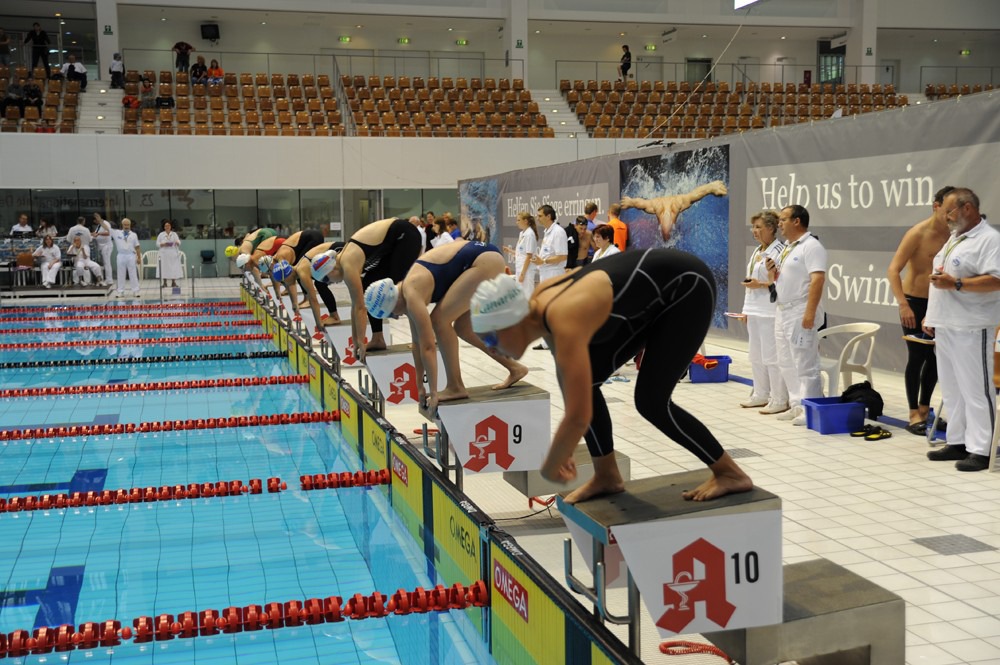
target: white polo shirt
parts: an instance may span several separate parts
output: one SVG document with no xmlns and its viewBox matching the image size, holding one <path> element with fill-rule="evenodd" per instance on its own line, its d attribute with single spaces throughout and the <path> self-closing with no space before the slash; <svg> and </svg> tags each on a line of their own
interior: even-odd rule
<svg viewBox="0 0 1000 665">
<path fill-rule="evenodd" d="M 776 238 L 767 248 L 756 247 L 748 260 L 746 276 L 766 283 L 769 279 L 766 267 L 766 259 L 771 258 L 775 263 L 779 262 L 780 255 L 785 246 L 781 240 Z M 770 303 L 770 291 L 764 287 L 754 289 L 745 289 L 745 297 L 742 313 L 748 315 L 770 317 L 775 317 L 776 303 Z"/>
<path fill-rule="evenodd" d="M 807 232 L 797 240 L 787 243 L 775 262 L 779 267 L 779 275 L 776 281 L 777 303 L 780 307 L 805 303 L 808 298 L 811 274 L 815 272 L 826 272 L 828 259 L 826 250 L 811 233 Z"/>
<path fill-rule="evenodd" d="M 554 222 L 545 231 L 538 254 L 541 259 L 557 256 L 568 256 L 568 242 L 565 229 Z M 565 270 L 565 261 L 539 266 L 540 280 L 563 274 Z"/>
<path fill-rule="evenodd" d="M 1000 279 L 1000 233 L 986 222 L 984 217 L 976 226 L 964 234 L 957 236 L 953 234 L 934 258 L 933 267 L 961 279 L 987 274 Z M 976 293 L 935 288 L 932 283 L 929 292 L 929 300 L 924 325 L 959 330 L 993 329 L 1000 321 L 1000 292 Z"/>
</svg>

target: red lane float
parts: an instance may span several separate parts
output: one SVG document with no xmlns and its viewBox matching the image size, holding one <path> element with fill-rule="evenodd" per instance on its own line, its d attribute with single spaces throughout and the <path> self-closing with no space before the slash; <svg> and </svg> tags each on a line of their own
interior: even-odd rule
<svg viewBox="0 0 1000 665">
<path fill-rule="evenodd" d="M 143 488 L 137 487 L 125 489 L 66 493 L 21 497 L 14 497 L 8 500 L 0 497 L 0 513 L 28 512 L 32 511 L 140 503 L 187 500 L 263 493 L 262 479 L 254 478 L 244 485 L 242 480 L 221 481 L 157 487 L 151 486 Z M 287 484 L 277 478 L 268 478 L 268 493 L 276 493 L 287 490 Z"/>
<path fill-rule="evenodd" d="M 81 315 L 71 314 L 56 316 L 41 314 L 29 316 L 9 317 L 0 316 L 0 322 L 9 323 L 27 323 L 45 321 L 62 321 L 99 319 L 103 320 L 124 319 L 134 320 L 138 316 L 145 316 L 142 312 L 129 314 L 111 314 Z M 205 317 L 217 315 L 237 316 L 251 314 L 252 312 L 244 307 L 230 307 L 187 312 L 183 311 L 169 312 L 156 312 L 152 315 L 158 318 L 184 318 Z"/>
<path fill-rule="evenodd" d="M 313 490 L 346 488 L 364 486 L 384 485 L 390 483 L 390 472 L 386 469 L 379 470 L 359 471 L 353 473 L 347 472 L 323 474 L 305 475 L 300 476 L 300 489 L 307 491 Z"/>
<path fill-rule="evenodd" d="M 73 311 L 128 311 L 158 309 L 166 309 L 175 311 L 181 309 L 207 309 L 230 308 L 247 308 L 247 304 L 239 300 L 230 301 L 216 301 L 201 303 L 173 303 L 113 305 L 71 305 L 54 307 L 50 306 L 25 306 L 7 307 L 4 311 L 8 313 L 29 312 L 48 312 L 53 313 Z"/>
<path fill-rule="evenodd" d="M 284 602 L 269 602 L 264 605 L 232 606 L 220 610 L 184 611 L 176 615 L 139 616 L 123 626 L 122 622 L 111 619 L 100 622 L 86 622 L 79 625 L 64 624 L 55 628 L 39 627 L 32 632 L 22 629 L 0 635 L 0 656 L 21 657 L 29 654 L 41 654 L 117 646 L 128 640 L 140 643 L 216 635 L 220 632 L 228 634 L 330 623 L 430 612 L 445 612 L 489 605 L 488 586 L 484 580 L 477 580 L 467 587 L 457 582 L 450 587 L 439 585 L 429 590 L 419 587 L 412 591 L 399 589 L 389 597 L 377 590 L 368 596 L 358 593 L 345 600 L 340 596 L 289 600 Z"/>
<path fill-rule="evenodd" d="M 54 348 L 102 346 L 172 344 L 193 343 L 207 343 L 237 341 L 245 341 L 271 339 L 271 335 L 264 333 L 254 333 L 250 334 L 161 338 L 150 338 L 111 340 L 81 340 L 54 342 L 24 343 L 12 344 L 0 344 L 0 350 L 30 350 Z"/>
<path fill-rule="evenodd" d="M 233 416 L 226 418 L 217 418 L 162 421 L 150 421 L 141 423 L 88 425 L 0 430 L 0 441 L 5 441 L 46 438 L 59 438 L 83 436 L 142 433 L 169 431 L 233 428 L 238 427 L 293 424 L 319 422 L 336 422 L 340 420 L 339 411 L 321 411 L 263 416 Z"/>
<path fill-rule="evenodd" d="M 243 319 L 241 320 L 177 323 L 159 324 L 113 325 L 91 327 L 87 326 L 75 327 L 48 327 L 0 329 L 0 335 L 33 335 L 49 333 L 61 333 L 72 332 L 76 333 L 91 332 L 105 332 L 135 330 L 173 329 L 212 328 L 233 327 L 247 327 L 261 325 L 257 319 Z M 7 322 L 0 319 L 0 323 Z"/>
<path fill-rule="evenodd" d="M 305 384 L 311 379 L 306 375 L 279 375 L 279 376 L 220 379 L 212 379 L 146 383 L 90 385 L 86 386 L 32 388 L 0 390 L 0 398 L 35 397 L 116 393 L 167 390 L 183 390 L 224 387 L 243 387 L 269 385 Z"/>
</svg>

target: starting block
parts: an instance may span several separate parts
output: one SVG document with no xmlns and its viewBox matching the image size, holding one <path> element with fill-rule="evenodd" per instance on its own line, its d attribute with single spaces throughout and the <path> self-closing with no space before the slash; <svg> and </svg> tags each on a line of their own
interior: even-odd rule
<svg viewBox="0 0 1000 665">
<path fill-rule="evenodd" d="M 560 493 L 573 490 L 582 485 L 593 477 L 594 473 L 593 463 L 587 448 L 584 444 L 580 444 L 575 451 L 573 458 L 576 464 L 577 478 L 569 484 L 561 484 L 550 481 L 542 477 L 539 471 L 505 471 L 502 476 L 505 481 L 527 497 L 535 497 Z M 631 459 L 619 451 L 615 451 L 616 462 L 623 480 L 627 481 L 631 480 L 630 471 Z"/>
<path fill-rule="evenodd" d="M 338 308 L 338 312 L 341 318 L 340 322 L 326 326 L 325 330 L 332 346 L 340 360 L 344 369 L 361 367 L 362 365 L 358 358 L 354 355 L 350 308 Z M 390 326 L 387 321 L 384 326 L 383 333 L 387 345 L 391 344 Z M 364 343 L 368 343 L 371 333 L 370 321 L 366 327 Z"/>
<path fill-rule="evenodd" d="M 433 454 L 444 471 L 455 471 L 455 483 L 461 490 L 464 473 L 472 474 L 511 471 L 533 471 L 541 468 L 550 438 L 550 400 L 548 391 L 520 381 L 508 389 L 494 390 L 489 386 L 471 387 L 467 398 L 438 403 L 437 414 L 428 413 L 422 405 L 418 407 L 422 416 L 438 424 L 437 450 Z M 452 463 L 448 461 L 448 449 L 453 448 L 457 462 Z M 425 448 L 427 454 L 433 453 Z"/>
<path fill-rule="evenodd" d="M 369 352 L 366 356 L 365 363 L 378 391 L 385 403 L 391 405 L 418 404 L 419 388 L 424 377 L 417 377 L 411 347 L 405 344 L 391 345 L 385 350 Z M 446 384 L 446 378 L 443 371 L 438 371 L 438 388 L 439 392 Z M 438 351 L 438 367 L 443 369 L 443 362 Z"/>
<path fill-rule="evenodd" d="M 705 502 L 684 501 L 681 491 L 693 489 L 708 478 L 711 472 L 703 470 L 626 482 L 625 492 L 570 505 L 559 496 L 558 507 L 574 537 L 564 540 L 564 563 L 568 587 L 594 602 L 596 614 L 608 622 L 628 626 L 630 649 L 639 654 L 639 601 L 642 597 L 662 637 L 779 624 L 782 619 L 781 502 L 778 496 L 759 488 Z M 623 616 L 610 613 L 605 594 L 614 576 L 618 548 L 627 568 L 624 574 L 628 591 L 628 611 Z M 594 587 L 588 587 L 573 575 L 572 540 L 592 564 Z"/>
<path fill-rule="evenodd" d="M 903 665 L 905 661 L 905 601 L 899 596 L 830 561 L 819 559 L 787 565 L 784 569 L 784 622 L 777 625 L 703 634 L 706 638 L 739 662 L 748 665 L 761 665 L 794 660 L 815 665 Z"/>
</svg>

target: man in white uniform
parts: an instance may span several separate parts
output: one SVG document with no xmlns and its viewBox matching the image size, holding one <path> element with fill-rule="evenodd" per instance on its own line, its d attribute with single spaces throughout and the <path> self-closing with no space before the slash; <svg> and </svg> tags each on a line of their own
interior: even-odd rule
<svg viewBox="0 0 1000 665">
<path fill-rule="evenodd" d="M 92 235 L 90 229 L 87 227 L 85 218 L 81 216 L 77 218 L 77 223 L 69 229 L 66 235 L 67 242 L 72 243 L 75 237 L 79 236 L 83 245 L 89 247 L 92 241 Z"/>
<path fill-rule="evenodd" d="M 118 285 L 116 296 L 121 298 L 124 294 L 126 274 L 134 296 L 138 297 L 140 293 L 138 274 L 138 267 L 141 262 L 140 244 L 137 235 L 131 231 L 131 221 L 127 218 L 122 218 L 122 230 L 113 229 L 107 220 L 103 220 L 99 214 L 95 212 L 95 218 L 109 233 L 117 250 Z"/>
<path fill-rule="evenodd" d="M 543 282 L 547 279 L 561 275 L 565 272 L 566 261 L 569 254 L 568 243 L 568 237 L 564 229 L 556 223 L 556 214 L 553 208 L 547 204 L 540 207 L 537 211 L 537 220 L 545 229 L 539 250 L 532 260 L 539 268 L 539 283 Z M 543 341 L 542 343 L 531 348 L 537 350 L 543 350 L 548 348 Z"/>
<path fill-rule="evenodd" d="M 787 244 L 776 260 L 770 257 L 764 262 L 776 288 L 771 294 L 776 303 L 775 328 L 778 363 L 788 391 L 790 409 L 776 417 L 780 420 L 790 420 L 796 425 L 805 425 L 804 409 L 801 404 L 802 399 L 823 397 L 817 329 L 825 317 L 822 303 L 827 265 L 827 252 L 816 237 L 809 232 L 809 213 L 803 206 L 793 205 L 781 210 L 778 219 L 779 229 Z"/>
<path fill-rule="evenodd" d="M 934 461 L 956 460 L 956 470 L 972 472 L 989 468 L 995 413 L 995 391 L 992 380 L 994 365 L 993 349 L 994 331 L 1000 317 L 1000 232 L 989 226 L 979 212 L 979 198 L 968 188 L 956 188 L 946 196 L 942 205 L 952 234 L 934 258 L 927 313 L 923 323 L 924 331 L 935 336 L 939 383 L 948 417 L 947 446 L 929 452 L 927 456 Z"/>
</svg>

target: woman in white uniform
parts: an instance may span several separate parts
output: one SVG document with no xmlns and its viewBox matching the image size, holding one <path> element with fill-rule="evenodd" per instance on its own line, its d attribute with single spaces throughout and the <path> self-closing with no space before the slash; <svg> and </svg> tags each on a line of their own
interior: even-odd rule
<svg viewBox="0 0 1000 665">
<path fill-rule="evenodd" d="M 176 280 L 183 277 L 180 248 L 181 242 L 176 232 L 172 231 L 172 224 L 168 221 L 163 222 L 163 231 L 157 236 L 157 245 L 159 253 L 160 275 L 162 282 L 162 287 L 167 287 L 167 280 L 171 280 L 171 287 L 177 287 Z"/>
<path fill-rule="evenodd" d="M 41 245 L 33 252 L 33 256 L 41 259 L 40 266 L 42 278 L 42 283 L 45 288 L 50 288 L 56 282 L 60 270 L 62 266 L 61 259 L 61 250 L 54 243 L 52 235 L 45 235 Z"/>
<path fill-rule="evenodd" d="M 537 279 L 538 267 L 531 262 L 537 252 L 538 244 L 538 234 L 534 217 L 525 210 L 517 215 L 516 223 L 520 231 L 516 248 L 504 247 L 505 252 L 508 256 L 513 255 L 515 268 L 514 274 L 526 297 L 530 297 L 534 290 Z"/>
<path fill-rule="evenodd" d="M 749 338 L 749 358 L 752 372 L 753 388 L 750 397 L 739 404 L 744 408 L 764 407 L 760 412 L 764 414 L 780 413 L 788 410 L 788 393 L 777 362 L 776 338 L 774 333 L 776 305 L 770 298 L 771 281 L 765 266 L 767 257 L 777 261 L 785 245 L 777 236 L 777 215 L 772 211 L 764 211 L 753 216 L 751 222 L 753 237 L 759 244 L 753 252 L 747 265 L 746 277 L 743 281 L 746 291 L 743 310 Z"/>
</svg>

